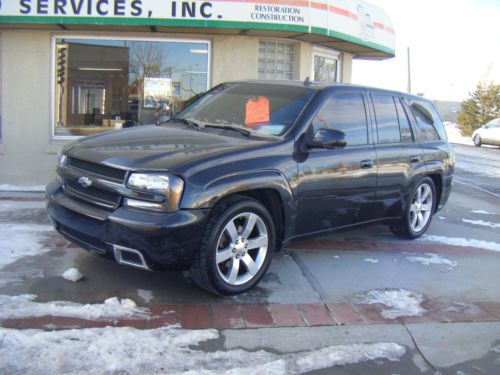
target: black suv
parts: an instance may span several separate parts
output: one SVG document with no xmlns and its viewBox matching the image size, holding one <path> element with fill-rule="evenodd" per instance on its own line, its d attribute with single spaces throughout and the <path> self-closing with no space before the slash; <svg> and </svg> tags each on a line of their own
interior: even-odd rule
<svg viewBox="0 0 500 375">
<path fill-rule="evenodd" d="M 357 86 L 291 82 L 245 81 L 221 84 L 201 96 L 171 120 L 159 126 L 143 126 L 84 138 L 64 148 L 58 159 L 57 178 L 47 187 L 48 213 L 55 228 L 68 239 L 93 253 L 113 259 L 120 263 L 147 269 L 189 270 L 197 284 L 208 291 L 224 295 L 240 294 L 255 285 L 267 270 L 274 252 L 292 240 L 313 235 L 323 235 L 339 229 L 370 223 L 387 223 L 396 235 L 411 239 L 421 236 L 429 227 L 433 214 L 446 203 L 450 193 L 454 166 L 453 152 L 437 112 L 429 100 L 396 92 Z"/>
</svg>

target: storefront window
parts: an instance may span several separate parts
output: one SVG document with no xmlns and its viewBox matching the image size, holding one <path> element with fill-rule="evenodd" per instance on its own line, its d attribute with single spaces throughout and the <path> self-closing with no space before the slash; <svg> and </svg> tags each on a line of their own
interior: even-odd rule
<svg viewBox="0 0 500 375">
<path fill-rule="evenodd" d="M 292 44 L 280 43 L 265 41 L 260 41 L 259 46 L 258 73 L 258 79 L 269 80 L 293 80 L 294 49 Z"/>
<path fill-rule="evenodd" d="M 203 41 L 111 39 L 86 39 L 70 37 L 55 39 L 55 90 L 54 127 L 56 136 L 82 136 L 122 128 L 156 123 L 159 119 L 164 120 L 183 108 L 188 99 L 208 89 L 209 75 L 209 43 Z"/>
</svg>

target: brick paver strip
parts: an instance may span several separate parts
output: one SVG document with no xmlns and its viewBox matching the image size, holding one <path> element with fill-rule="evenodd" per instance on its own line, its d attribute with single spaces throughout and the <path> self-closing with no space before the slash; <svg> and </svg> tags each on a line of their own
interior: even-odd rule
<svg viewBox="0 0 500 375">
<path fill-rule="evenodd" d="M 297 306 L 293 304 L 269 304 L 269 311 L 270 311 L 274 321 L 274 325 L 277 327 L 292 327 L 305 326 L 306 324 L 297 309 Z"/>
<path fill-rule="evenodd" d="M 241 310 L 247 327 L 251 328 L 258 327 L 273 327 L 273 319 L 271 315 L 268 310 L 268 304 L 245 304 L 241 306 Z"/>
<path fill-rule="evenodd" d="M 212 328 L 221 329 L 232 329 L 245 328 L 245 325 L 239 305 L 227 304 L 211 304 L 212 320 Z"/>
<path fill-rule="evenodd" d="M 339 324 L 334 318 L 330 312 L 327 308 L 325 304 L 317 303 L 315 304 L 303 304 L 297 305 L 297 309 L 301 314 L 304 320 L 308 326 L 336 325 Z"/>
<path fill-rule="evenodd" d="M 392 319 L 387 319 L 382 316 L 382 310 L 389 308 L 385 305 L 379 304 L 356 304 L 355 306 L 366 323 L 371 324 L 377 324 L 398 323 Z"/>
<path fill-rule="evenodd" d="M 480 302 L 476 304 L 481 308 L 495 317 L 495 318 L 500 319 L 500 303 L 496 302 Z"/>
<path fill-rule="evenodd" d="M 361 324 L 366 323 L 361 315 L 355 308 L 352 303 L 327 303 L 327 307 L 338 323 L 342 325 Z"/>
<path fill-rule="evenodd" d="M 180 321 L 182 328 L 191 329 L 208 329 L 211 325 L 210 310 L 208 305 L 194 305 L 181 305 L 181 312 Z"/>
</svg>

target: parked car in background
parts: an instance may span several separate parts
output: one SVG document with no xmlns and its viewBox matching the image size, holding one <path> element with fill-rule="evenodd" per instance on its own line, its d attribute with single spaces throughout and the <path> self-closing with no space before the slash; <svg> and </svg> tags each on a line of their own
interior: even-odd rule
<svg viewBox="0 0 500 375">
<path fill-rule="evenodd" d="M 303 82 L 244 81 L 221 84 L 201 96 L 168 122 L 159 126 L 137 127 L 85 138 L 65 147 L 59 156 L 56 178 L 46 190 L 48 215 L 56 229 L 69 240 L 94 253 L 127 265 L 149 270 L 160 269 L 190 270 L 195 282 L 208 291 L 224 295 L 233 295 L 250 289 L 264 276 L 275 252 L 296 239 L 327 234 L 337 230 L 375 223 L 386 223 L 394 234 L 409 239 L 417 238 L 426 232 L 435 213 L 447 202 L 451 189 L 454 166 L 453 152 L 440 119 L 432 103 L 425 99 L 397 92 L 342 84 L 318 84 Z"/>
<path fill-rule="evenodd" d="M 491 121 L 479 128 L 474 131 L 472 135 L 472 138 L 475 146 L 479 147 L 484 144 L 485 145 L 495 145 L 500 146 L 500 117 Z"/>
</svg>

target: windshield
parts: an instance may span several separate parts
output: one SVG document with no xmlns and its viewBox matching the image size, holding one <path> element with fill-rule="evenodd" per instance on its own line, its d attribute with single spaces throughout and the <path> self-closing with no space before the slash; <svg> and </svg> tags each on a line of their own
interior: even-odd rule
<svg viewBox="0 0 500 375">
<path fill-rule="evenodd" d="M 179 114 L 175 119 L 192 121 L 204 125 L 214 125 L 238 127 L 249 131 L 269 135 L 282 135 L 291 127 L 307 103 L 314 93 L 314 91 L 306 87 L 283 86 L 274 84 L 250 83 L 231 83 L 221 85 L 208 92 Z"/>
</svg>

